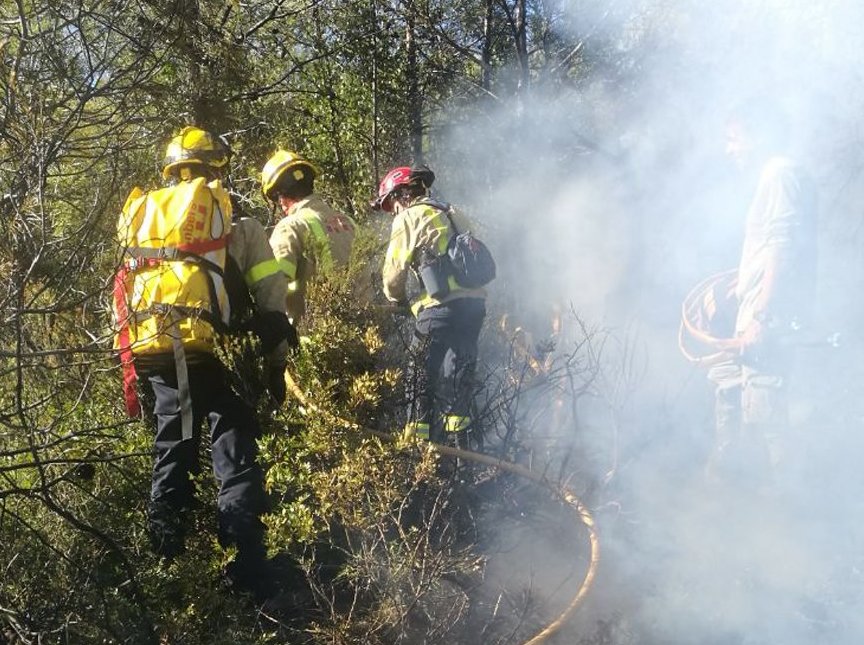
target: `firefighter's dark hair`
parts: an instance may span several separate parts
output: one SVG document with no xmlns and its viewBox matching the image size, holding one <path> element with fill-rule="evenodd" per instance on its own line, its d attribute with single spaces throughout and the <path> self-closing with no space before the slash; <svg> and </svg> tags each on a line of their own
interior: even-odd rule
<svg viewBox="0 0 864 645">
<path fill-rule="evenodd" d="M 396 187 L 392 195 L 392 198 L 403 203 L 412 201 L 418 197 L 426 196 L 428 189 L 422 182 L 418 181 Z"/>
<path fill-rule="evenodd" d="M 290 172 L 285 172 L 278 182 L 274 186 L 272 190 L 273 195 L 277 197 L 283 195 L 291 199 L 296 200 L 302 199 L 310 195 L 314 189 L 314 179 L 312 173 L 306 172 L 300 180 L 294 179 Z"/>
</svg>

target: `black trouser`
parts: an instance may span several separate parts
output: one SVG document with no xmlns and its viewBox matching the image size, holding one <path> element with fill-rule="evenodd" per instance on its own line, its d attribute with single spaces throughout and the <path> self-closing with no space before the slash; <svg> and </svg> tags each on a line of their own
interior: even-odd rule
<svg viewBox="0 0 864 645">
<path fill-rule="evenodd" d="M 431 440 L 440 441 L 446 438 L 442 431 L 463 434 L 472 422 L 470 410 L 475 388 L 474 379 L 478 349 L 478 339 L 485 315 L 485 301 L 481 298 L 459 298 L 449 302 L 422 310 L 417 317 L 408 373 L 407 394 L 409 403 L 408 422 L 414 426 L 425 426 Z M 436 408 L 446 416 L 442 428 L 435 415 Z M 443 381 L 439 380 L 443 366 Z M 436 399 L 440 399 L 440 407 L 436 405 Z"/>
<path fill-rule="evenodd" d="M 201 423 L 206 419 L 210 432 L 213 472 L 219 485 L 218 501 L 219 539 L 223 546 L 236 545 L 241 556 L 256 558 L 264 555 L 263 539 L 264 527 L 259 518 L 265 507 L 262 470 L 256 462 L 257 450 L 256 439 L 261 432 L 254 411 L 229 388 L 224 368 L 216 360 L 188 365 L 189 381 L 194 422 L 192 439 L 183 441 L 176 372 L 173 366 L 147 374 L 155 397 L 154 413 L 156 426 L 150 512 L 151 537 L 157 551 L 169 556 L 182 548 L 183 526 L 182 516 L 194 499 L 194 487 L 189 475 L 200 473 L 199 454 Z"/>
</svg>

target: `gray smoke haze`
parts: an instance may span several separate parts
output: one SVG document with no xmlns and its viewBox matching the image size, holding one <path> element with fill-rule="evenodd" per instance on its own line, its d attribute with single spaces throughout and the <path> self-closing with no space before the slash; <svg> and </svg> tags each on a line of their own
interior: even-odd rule
<svg viewBox="0 0 864 645">
<path fill-rule="evenodd" d="M 864 271 L 860 250 L 864 236 L 864 80 L 862 76 L 864 7 L 851 0 L 729 0 L 721 2 L 562 2 L 560 25 L 583 38 L 584 78 L 569 87 L 536 85 L 490 116 L 450 126 L 430 155 L 440 195 L 466 209 L 479 223 L 501 262 L 491 308 L 515 315 L 540 338 L 548 334 L 552 308 L 574 309 L 586 322 L 599 324 L 630 347 L 646 370 L 633 391 L 620 405 L 619 465 L 612 480 L 595 497 L 604 551 L 601 578 L 565 642 L 848 644 L 864 643 L 864 622 L 858 609 L 864 599 L 864 475 L 859 464 L 864 446 L 864 409 L 861 329 Z M 713 430 L 713 390 L 702 369 L 689 365 L 678 351 L 676 337 L 682 298 L 703 277 L 738 264 L 746 209 L 753 186 L 724 155 L 724 125 L 731 107 L 755 95 L 770 96 L 781 105 L 792 126 L 791 152 L 807 167 L 819 190 L 817 338 L 841 332 L 841 348 L 815 347 L 801 350 L 790 399 L 791 422 L 779 496 L 764 499 L 743 486 L 733 493 L 706 485 L 702 473 Z M 608 406 L 587 400 L 580 425 L 554 429 L 600 456 L 611 449 Z M 578 466 L 600 480 L 611 464 L 600 459 Z M 622 358 L 611 343 L 604 359 L 610 371 Z M 598 620 L 615 625 L 603 641 L 595 640 Z"/>
</svg>

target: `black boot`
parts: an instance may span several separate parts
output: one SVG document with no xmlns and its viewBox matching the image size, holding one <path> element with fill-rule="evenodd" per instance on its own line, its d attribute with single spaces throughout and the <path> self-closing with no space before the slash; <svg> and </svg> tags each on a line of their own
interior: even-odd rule
<svg viewBox="0 0 864 645">
<path fill-rule="evenodd" d="M 170 562 L 185 550 L 186 516 L 186 509 L 161 501 L 151 501 L 148 520 L 148 530 L 152 552 Z"/>
<path fill-rule="evenodd" d="M 280 590 L 276 574 L 266 557 L 263 548 L 251 550 L 241 550 L 235 559 L 226 566 L 225 575 L 231 591 L 251 594 L 257 603 L 263 602 L 278 595 Z"/>
</svg>

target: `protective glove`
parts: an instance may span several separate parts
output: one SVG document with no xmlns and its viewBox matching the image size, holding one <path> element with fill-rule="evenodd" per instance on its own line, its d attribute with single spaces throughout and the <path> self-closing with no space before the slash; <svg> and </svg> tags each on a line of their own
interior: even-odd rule
<svg viewBox="0 0 864 645">
<path fill-rule="evenodd" d="M 287 396 L 287 391 L 285 379 L 285 375 L 286 363 L 282 362 L 276 363 L 268 363 L 267 370 L 267 387 L 270 394 L 279 407 L 283 405 Z"/>
<path fill-rule="evenodd" d="M 283 330 L 285 340 L 287 343 L 289 351 L 293 351 L 299 348 L 300 342 L 296 328 L 292 322 L 286 317 L 288 324 Z"/>
<path fill-rule="evenodd" d="M 286 342 L 290 351 L 299 347 L 299 340 L 296 329 L 284 312 L 268 311 L 256 313 L 247 326 L 261 341 L 262 350 L 265 355 L 272 354 L 275 348 Z"/>
</svg>

